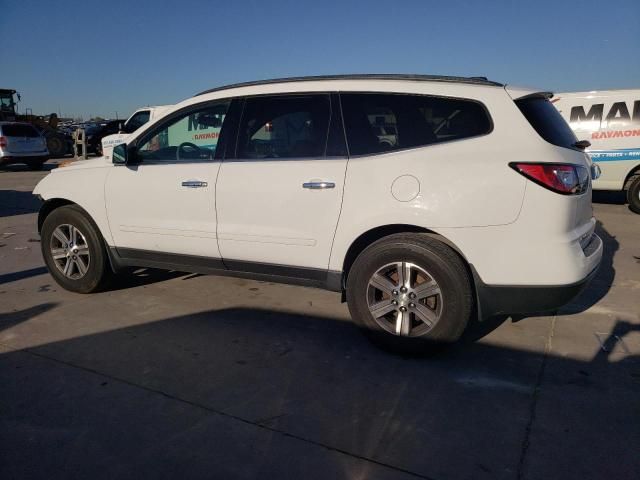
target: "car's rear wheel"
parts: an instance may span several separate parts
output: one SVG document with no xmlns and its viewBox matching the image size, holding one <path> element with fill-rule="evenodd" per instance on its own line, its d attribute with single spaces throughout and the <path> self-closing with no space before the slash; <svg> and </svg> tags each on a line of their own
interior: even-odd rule
<svg viewBox="0 0 640 480">
<path fill-rule="evenodd" d="M 88 216 L 78 207 L 71 205 L 61 207 L 51 212 L 44 220 L 41 231 L 41 246 L 44 259 L 49 271 L 56 281 L 65 289 L 80 293 L 90 293 L 98 290 L 105 285 L 111 273 L 102 238 L 97 228 Z"/>
<path fill-rule="evenodd" d="M 449 247 L 436 239 L 420 234 L 400 234 L 387 237 L 376 242 L 363 251 L 354 262 L 347 279 L 347 300 L 352 316 L 376 344 L 396 353 L 413 354 L 425 352 L 434 346 L 455 342 L 462 334 L 471 315 L 473 302 L 471 283 L 466 267 L 458 255 Z"/>
<path fill-rule="evenodd" d="M 629 204 L 629 208 L 635 213 L 640 214 L 640 174 L 638 174 L 631 182 L 627 191 L 627 200 Z"/>
</svg>

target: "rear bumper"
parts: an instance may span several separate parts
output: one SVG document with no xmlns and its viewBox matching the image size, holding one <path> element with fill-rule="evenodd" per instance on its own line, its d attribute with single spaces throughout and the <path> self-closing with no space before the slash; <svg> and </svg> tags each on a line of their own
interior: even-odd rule
<svg viewBox="0 0 640 480">
<path fill-rule="evenodd" d="M 553 311 L 567 304 L 579 294 L 590 282 L 597 273 L 600 264 L 599 260 L 595 267 L 585 277 L 574 283 L 561 285 L 488 285 L 483 282 L 472 265 L 472 272 L 474 277 L 480 317 L 485 318 L 500 314 L 535 314 Z M 600 252 L 595 251 L 590 253 L 599 255 L 601 260 L 602 240 L 594 235 L 598 242 L 597 248 Z"/>
</svg>

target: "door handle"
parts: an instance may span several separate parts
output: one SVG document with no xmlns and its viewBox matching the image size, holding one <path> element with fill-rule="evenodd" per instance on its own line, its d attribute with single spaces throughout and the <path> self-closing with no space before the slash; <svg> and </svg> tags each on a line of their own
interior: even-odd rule
<svg viewBox="0 0 640 480">
<path fill-rule="evenodd" d="M 184 187 L 191 188 L 200 188 L 207 187 L 209 183 L 202 181 L 194 180 L 190 180 L 188 181 L 184 181 L 180 184 Z"/>
<path fill-rule="evenodd" d="M 335 183 L 333 182 L 321 181 L 313 181 L 309 182 L 306 182 L 302 184 L 303 188 L 310 189 L 328 189 L 335 188 Z"/>
</svg>

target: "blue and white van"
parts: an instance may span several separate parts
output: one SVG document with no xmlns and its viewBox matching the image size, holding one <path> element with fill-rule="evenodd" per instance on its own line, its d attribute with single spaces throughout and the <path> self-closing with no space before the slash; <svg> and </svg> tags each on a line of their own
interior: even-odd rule
<svg viewBox="0 0 640 480">
<path fill-rule="evenodd" d="M 593 182 L 593 188 L 597 190 L 625 190 L 631 210 L 640 214 L 640 89 L 622 89 L 618 90 L 558 93 L 551 100 L 574 131 L 579 140 L 587 140 L 592 144 L 588 150 L 593 160 L 601 169 L 601 177 Z"/>
</svg>

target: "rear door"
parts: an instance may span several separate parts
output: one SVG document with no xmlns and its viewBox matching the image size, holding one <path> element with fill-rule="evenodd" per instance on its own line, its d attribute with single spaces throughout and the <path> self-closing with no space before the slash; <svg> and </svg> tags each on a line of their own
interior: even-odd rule
<svg viewBox="0 0 640 480">
<path fill-rule="evenodd" d="M 346 149 L 338 102 L 329 94 L 303 94 L 251 97 L 246 99 L 239 127 L 236 152 L 226 157 L 221 167 L 216 190 L 218 218 L 218 243 L 225 264 L 229 269 L 278 274 L 277 266 L 293 266 L 326 271 L 340 211 L 347 163 Z"/>
</svg>

